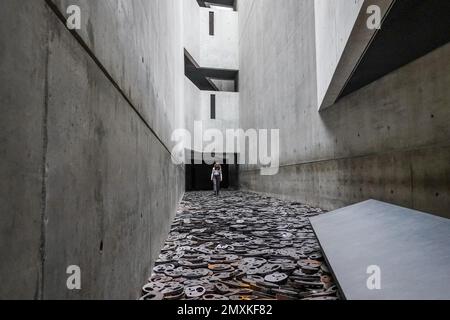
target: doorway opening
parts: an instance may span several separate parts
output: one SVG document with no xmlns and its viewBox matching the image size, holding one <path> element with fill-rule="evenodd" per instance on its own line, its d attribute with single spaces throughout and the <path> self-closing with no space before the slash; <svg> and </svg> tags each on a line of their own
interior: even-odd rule
<svg viewBox="0 0 450 320">
<path fill-rule="evenodd" d="M 205 156 L 202 154 L 191 152 L 192 156 L 191 157 L 190 163 L 186 164 L 186 183 L 185 185 L 186 191 L 213 191 L 213 185 L 211 179 L 212 165 L 205 162 Z M 237 163 L 238 154 L 223 154 L 219 155 L 214 155 L 211 157 L 222 166 L 223 180 L 220 188 L 224 189 L 237 190 L 239 185 L 238 180 L 238 174 L 239 166 Z M 211 159 L 210 154 L 207 158 Z"/>
</svg>

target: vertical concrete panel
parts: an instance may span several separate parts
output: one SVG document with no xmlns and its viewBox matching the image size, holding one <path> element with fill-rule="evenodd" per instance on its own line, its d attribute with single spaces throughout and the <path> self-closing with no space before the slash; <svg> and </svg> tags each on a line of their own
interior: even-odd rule
<svg viewBox="0 0 450 320">
<path fill-rule="evenodd" d="M 166 235 L 182 191 L 178 177 L 183 174 L 172 164 L 169 152 L 153 134 L 136 112 L 60 22 L 53 19 L 50 47 L 49 74 L 48 152 L 47 165 L 49 173 L 47 184 L 45 288 L 45 299 L 134 299 L 138 297 L 140 286 L 150 274 L 151 267 L 161 247 L 162 240 Z M 66 268 L 71 265 L 80 266 L 82 274 L 82 291 L 68 291 L 66 285 Z"/>
<path fill-rule="evenodd" d="M 315 12 L 316 47 L 317 61 L 318 88 L 318 101 L 320 106 L 325 96 L 350 36 L 351 32 L 365 0 L 347 1 L 349 0 L 336 0 L 332 1 L 324 0 L 315 0 Z"/>
<path fill-rule="evenodd" d="M 184 128 L 188 130 L 193 136 L 194 132 L 194 121 L 201 120 L 202 110 L 202 106 L 201 91 L 186 77 L 184 82 L 185 88 L 185 100 L 184 105 L 185 123 Z"/>
<path fill-rule="evenodd" d="M 450 147 L 445 148 L 429 149 L 422 150 L 416 153 L 411 156 L 411 198 L 413 202 L 413 207 L 426 212 L 433 212 L 446 217 L 450 219 Z"/>
<path fill-rule="evenodd" d="M 19 299 L 31 299 L 40 297 L 42 280 L 41 273 L 41 235 L 43 199 L 43 159 L 44 155 L 47 63 L 47 13 L 42 1 L 28 0 L 21 1 L 7 0 L 2 2 L 2 9 L 0 13 L 0 181 L 0 262 L 0 298 Z"/>
<path fill-rule="evenodd" d="M 185 48 L 198 63 L 200 63 L 201 56 L 200 51 L 200 6 L 196 0 L 183 0 L 183 42 Z"/>
<path fill-rule="evenodd" d="M 167 137 L 183 118 L 176 110 L 182 106 L 182 87 L 181 1 L 109 1 L 69 2 L 81 5 L 83 26 L 80 43 L 64 26 L 57 15 L 65 12 L 64 3 L 60 12 L 43 0 L 5 1 L 0 21 L 0 98 L 2 110 L 0 140 L 1 241 L 0 298 L 110 299 L 137 298 L 142 284 L 149 275 L 184 191 L 184 169 L 174 165 L 169 152 L 170 142 Z M 69 291 L 66 286 L 68 265 L 81 266 L 82 291 Z"/>
<path fill-rule="evenodd" d="M 199 30 L 200 48 L 200 57 L 199 64 L 203 67 L 207 68 L 226 69 L 239 70 L 239 40 L 238 36 L 239 28 L 239 14 L 235 11 L 229 11 L 200 8 L 200 26 Z M 214 13 L 214 35 L 210 35 L 209 31 L 210 25 L 210 12 Z"/>
</svg>

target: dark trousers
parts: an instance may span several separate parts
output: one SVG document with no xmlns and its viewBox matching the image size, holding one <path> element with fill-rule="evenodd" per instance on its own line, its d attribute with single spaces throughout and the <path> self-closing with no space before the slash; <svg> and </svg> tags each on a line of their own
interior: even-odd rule
<svg viewBox="0 0 450 320">
<path fill-rule="evenodd" d="M 221 182 L 220 180 L 220 176 L 216 176 L 218 177 L 213 177 L 213 179 L 214 191 L 215 195 L 219 195 L 220 191 L 220 186 Z"/>
</svg>

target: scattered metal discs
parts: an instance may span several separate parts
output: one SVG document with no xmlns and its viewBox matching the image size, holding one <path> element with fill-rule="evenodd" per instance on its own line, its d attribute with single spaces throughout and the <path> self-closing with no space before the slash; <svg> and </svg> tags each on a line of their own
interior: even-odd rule
<svg viewBox="0 0 450 320">
<path fill-rule="evenodd" d="M 143 295 L 141 300 L 178 300 L 182 299 L 225 300 L 236 300 L 243 301 L 263 299 L 268 300 L 274 299 L 289 300 L 298 299 L 321 300 L 330 300 L 337 299 L 338 294 L 329 270 L 325 263 L 318 243 L 308 219 L 324 212 L 320 209 L 312 208 L 296 202 L 287 202 L 250 193 L 225 191 L 218 197 L 211 197 L 210 192 L 201 192 L 187 193 L 180 206 L 169 236 L 153 271 L 154 273 L 142 290 Z"/>
</svg>

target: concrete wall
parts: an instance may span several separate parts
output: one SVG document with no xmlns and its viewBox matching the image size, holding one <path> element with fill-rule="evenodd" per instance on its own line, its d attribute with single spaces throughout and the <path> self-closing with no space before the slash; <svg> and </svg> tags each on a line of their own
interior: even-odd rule
<svg viewBox="0 0 450 320">
<path fill-rule="evenodd" d="M 240 178 L 242 188 L 296 200 L 327 209 L 333 209 L 371 198 L 450 217 L 450 107 L 450 93 L 448 89 L 450 82 L 450 45 L 441 48 L 346 97 L 322 113 L 317 112 L 316 35 L 313 0 L 279 2 L 271 0 L 240 0 L 239 4 L 240 18 L 240 122 L 243 129 L 254 128 L 280 129 L 281 167 L 278 176 L 261 177 L 255 167 L 243 166 Z"/>
<path fill-rule="evenodd" d="M 53 0 L 60 11 L 65 12 L 67 7 L 73 4 L 79 5 L 82 11 L 82 27 L 78 33 L 126 94 L 140 114 L 166 145 L 170 145 L 170 139 L 173 129 L 183 122 L 178 112 L 183 104 L 184 61 L 183 56 L 183 29 L 184 21 L 182 0 L 139 0 L 135 1 L 119 0 L 108 1 L 74 0 Z"/>
<path fill-rule="evenodd" d="M 182 125 L 183 79 L 183 48 L 180 33 L 182 27 L 181 0 L 131 1 L 55 1 L 53 11 L 45 0 L 4 0 L 0 23 L 0 104 L 1 108 L 0 127 L 0 229 L 0 276 L 2 280 L 0 298 L 51 299 L 98 299 L 137 298 L 142 284 L 149 275 L 184 190 L 184 169 L 173 164 L 169 153 L 171 130 Z M 82 29 L 78 32 L 79 38 L 74 37 L 57 17 L 69 3 L 81 5 L 82 13 Z M 68 291 L 66 285 L 68 265 L 81 266 L 82 291 Z"/>
<path fill-rule="evenodd" d="M 185 76 L 185 104 L 184 104 L 185 124 L 183 128 L 187 129 L 190 133 L 194 131 L 194 121 L 202 119 L 202 106 L 201 91 Z"/>
<path fill-rule="evenodd" d="M 186 77 L 185 82 L 185 103 L 184 112 L 186 116 L 185 121 L 185 127 L 194 136 L 194 122 L 197 121 L 201 122 L 204 130 L 213 129 L 217 129 L 225 136 L 226 130 L 231 129 L 236 130 L 239 126 L 239 93 L 229 92 L 201 91 Z M 211 120 L 211 113 L 210 104 L 211 94 L 216 95 L 216 120 Z M 234 153 L 236 150 L 218 150 L 221 152 L 229 152 Z M 192 142 L 192 149 L 200 152 L 200 148 L 196 148 Z"/>
<path fill-rule="evenodd" d="M 201 67 L 217 69 L 239 69 L 239 61 L 238 16 L 237 12 L 218 9 L 201 8 L 195 0 L 186 0 L 184 4 L 184 19 L 185 33 L 184 45 L 187 50 L 194 58 Z M 194 137 L 194 125 L 196 121 L 201 122 L 204 130 L 213 129 L 218 129 L 225 135 L 226 129 L 237 129 L 239 124 L 239 94 L 235 92 L 235 81 L 219 80 L 211 79 L 221 91 L 217 92 L 203 91 L 199 90 L 189 79 L 185 78 L 184 83 L 184 106 L 182 112 L 184 116 L 184 126 Z M 209 11 L 215 12 L 215 36 L 209 36 Z M 216 120 L 211 119 L 210 99 L 211 94 L 216 94 Z M 201 152 L 201 146 L 196 146 L 192 143 L 185 148 Z M 221 153 L 227 150 L 216 150 Z"/>
<path fill-rule="evenodd" d="M 219 92 L 201 91 L 202 110 L 201 117 L 203 121 L 205 130 L 210 129 L 217 129 L 221 131 L 225 138 L 226 129 L 235 129 L 239 128 L 239 94 L 230 92 Z M 216 95 L 216 119 L 211 120 L 210 107 L 211 94 Z M 237 150 L 226 150 L 225 148 L 224 152 L 234 153 Z"/>
<path fill-rule="evenodd" d="M 382 20 L 383 21 L 394 0 L 360 0 L 354 1 L 338 0 L 334 1 L 322 0 L 315 0 L 316 54 L 318 109 L 323 110 L 329 107 L 335 103 L 358 64 L 361 58 L 377 31 L 377 29 L 368 29 L 367 22 L 370 15 L 367 13 L 371 6 L 375 5 L 379 7 Z"/>
<path fill-rule="evenodd" d="M 186 49 L 201 67 L 207 68 L 239 70 L 239 41 L 238 34 L 239 28 L 238 26 L 239 20 L 237 12 L 210 8 L 203 8 L 199 6 L 196 0 L 183 0 L 183 7 L 184 26 L 183 30 L 184 38 L 183 42 Z M 210 36 L 209 31 L 209 12 L 214 12 L 215 16 L 214 30 L 215 32 L 214 36 Z"/>
<path fill-rule="evenodd" d="M 200 8 L 200 56 L 201 54 L 200 63 L 201 67 L 210 68 L 239 70 L 239 40 L 238 36 L 239 26 L 239 13 L 234 11 L 217 10 L 204 8 Z M 214 12 L 215 16 L 215 32 L 214 36 L 209 36 L 209 12 Z"/>
<path fill-rule="evenodd" d="M 200 63 L 201 56 L 200 51 L 200 31 L 201 33 L 200 24 L 200 6 L 196 0 L 183 0 L 183 16 L 184 22 L 183 35 L 184 47 L 191 55 L 195 59 L 197 63 Z"/>
<path fill-rule="evenodd" d="M 317 85 L 318 101 L 320 105 L 324 98 L 348 41 L 354 25 L 363 5 L 364 0 L 349 1 L 347 0 L 315 0 L 315 8 L 316 52 L 317 76 Z"/>
</svg>

